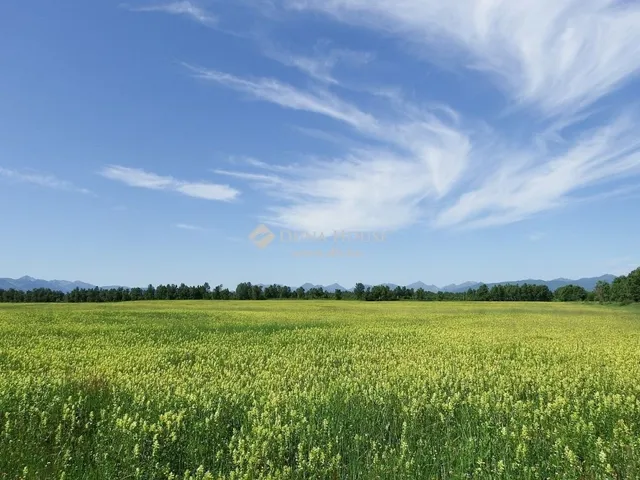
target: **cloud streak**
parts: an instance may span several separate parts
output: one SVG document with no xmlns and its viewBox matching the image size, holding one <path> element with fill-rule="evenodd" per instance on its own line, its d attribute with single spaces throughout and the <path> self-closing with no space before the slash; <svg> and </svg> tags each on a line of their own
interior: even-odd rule
<svg viewBox="0 0 640 480">
<path fill-rule="evenodd" d="M 640 175 L 640 129 L 636 118 L 619 113 L 611 94 L 635 79 L 640 69 L 640 4 L 606 0 L 524 0 L 520 2 L 497 0 L 442 2 L 435 0 L 403 0 L 400 4 L 379 0 L 281 0 L 277 3 L 294 12 L 322 12 L 332 19 L 391 34 L 419 45 L 425 57 L 437 57 L 436 65 L 442 64 L 491 79 L 517 109 L 510 109 L 529 118 L 530 135 L 514 140 L 508 131 L 471 118 L 445 104 L 423 105 L 405 100 L 402 90 L 391 86 L 360 89 L 340 83 L 334 70 L 338 64 L 357 60 L 364 66 L 371 58 L 352 56 L 346 48 L 301 55 L 266 49 L 266 56 L 306 74 L 314 86 L 303 88 L 273 77 L 243 77 L 199 66 L 186 65 L 197 78 L 288 110 L 308 112 L 334 120 L 336 128 L 347 126 L 340 134 L 298 126 L 299 131 L 333 141 L 343 152 L 295 165 L 273 165 L 256 160 L 236 170 L 216 170 L 216 174 L 236 178 L 264 190 L 272 200 L 263 221 L 293 229 L 329 231 L 333 229 L 399 229 L 422 222 L 437 228 L 480 228 L 508 224 L 582 200 L 577 196 L 620 178 Z M 597 102 L 610 97 L 610 105 Z"/>
<path fill-rule="evenodd" d="M 349 228 L 401 228 L 422 220 L 419 206 L 427 198 L 440 198 L 448 194 L 455 186 L 468 163 L 471 146 L 469 138 L 456 124 L 458 118 L 455 112 L 448 111 L 443 115 L 415 108 L 403 113 L 400 119 L 388 115 L 380 119 L 331 93 L 320 88 L 309 92 L 270 78 L 247 79 L 220 72 L 190 66 L 199 77 L 229 88 L 251 94 L 254 98 L 276 104 L 284 108 L 307 111 L 328 117 L 350 126 L 355 132 L 374 141 L 368 148 L 353 148 L 345 156 L 300 165 L 293 171 L 279 176 L 241 171 L 216 171 L 216 173 L 243 179 L 268 190 L 274 195 L 289 202 L 289 206 L 276 206 L 266 220 L 289 228 L 307 229 L 312 226 L 325 230 Z"/>
<path fill-rule="evenodd" d="M 176 192 L 186 196 L 207 200 L 228 202 L 233 200 L 239 196 L 239 191 L 227 185 L 204 182 L 190 182 L 176 179 L 170 176 L 163 176 L 148 172 L 141 169 L 126 167 L 118 165 L 110 165 L 103 168 L 100 172 L 103 177 L 119 182 L 132 187 Z"/>
<path fill-rule="evenodd" d="M 435 191 L 428 173 L 428 167 L 415 159 L 405 160 L 392 153 L 378 150 L 353 152 L 334 161 L 321 161 L 306 165 L 292 175 L 282 176 L 272 194 L 286 203 L 282 206 L 274 206 L 264 220 L 269 223 L 302 231 L 364 230 L 369 231 L 388 229 L 395 230 L 417 223 L 422 220 L 421 202 Z"/>
<path fill-rule="evenodd" d="M 336 48 L 332 48 L 327 51 L 324 44 L 320 43 L 316 47 L 313 55 L 302 55 L 288 52 L 280 48 L 272 47 L 265 48 L 265 55 L 281 63 L 286 66 L 294 68 L 304 73 L 313 79 L 323 83 L 335 85 L 340 83 L 335 77 L 333 73 L 334 69 L 339 65 L 343 65 L 347 67 L 360 67 L 372 61 L 374 57 L 373 53 Z"/>
<path fill-rule="evenodd" d="M 191 231 L 204 231 L 207 230 L 203 227 L 195 225 L 182 223 L 173 224 L 174 228 Z"/>
<path fill-rule="evenodd" d="M 247 79 L 214 70 L 184 64 L 199 78 L 210 81 L 234 90 L 248 94 L 254 98 L 273 103 L 285 108 L 321 114 L 350 125 L 356 129 L 370 131 L 376 128 L 375 119 L 370 115 L 361 111 L 356 107 L 325 90 L 305 91 L 274 79 L 267 78 Z"/>
<path fill-rule="evenodd" d="M 91 195 L 94 195 L 89 189 L 78 187 L 68 181 L 59 179 L 53 175 L 30 171 L 21 171 L 10 169 L 0 167 L 0 176 L 14 182 L 23 183 L 27 183 L 50 189 L 74 192 Z"/>
<path fill-rule="evenodd" d="M 122 5 L 132 11 L 141 12 L 158 12 L 189 17 L 193 20 L 208 26 L 215 26 L 218 22 L 217 17 L 206 10 L 192 2 L 184 0 L 176 2 L 139 7 L 132 7 L 128 5 Z"/>
<path fill-rule="evenodd" d="M 490 74 L 518 101 L 531 106 L 548 115 L 560 115 L 568 109 L 575 111 L 590 105 L 628 81 L 640 72 L 640 5 L 636 2 L 622 3 L 616 0 L 524 0 L 516 2 L 505 0 L 462 0 L 451 2 L 436 0 L 403 0 L 400 4 L 381 0 L 284 0 L 284 4 L 288 9 L 320 11 L 342 21 L 392 33 L 427 47 L 430 56 L 441 56 L 443 41 L 457 48 L 455 60 L 458 64 Z"/>
<path fill-rule="evenodd" d="M 557 152 L 549 152 L 548 147 L 535 144 L 508 146 L 492 129 L 463 125 L 459 114 L 447 107 L 421 109 L 415 105 L 404 109 L 404 115 L 399 117 L 390 113 L 378 118 L 334 96 L 331 109 L 317 107 L 318 95 L 271 79 L 249 80 L 216 72 L 213 80 L 223 86 L 250 92 L 256 98 L 288 108 L 305 110 L 342 121 L 364 136 L 375 140 L 382 145 L 351 149 L 343 156 L 304 164 L 285 175 L 278 175 L 240 171 L 216 171 L 259 185 L 286 204 L 273 206 L 265 221 L 295 229 L 399 229 L 429 219 L 434 226 L 442 228 L 458 227 L 479 228 L 516 222 L 538 213 L 563 206 L 572 199 L 574 193 L 625 174 L 634 175 L 640 171 L 640 141 L 634 120 L 621 116 L 611 124 L 596 128 L 570 141 L 558 137 L 565 146 Z M 275 84 L 278 95 L 273 94 Z"/>
<path fill-rule="evenodd" d="M 636 175 L 640 173 L 640 138 L 632 120 L 620 117 L 615 123 L 586 132 L 568 149 L 547 160 L 545 152 L 527 152 L 532 156 L 522 163 L 504 163 L 476 189 L 462 195 L 453 205 L 440 213 L 437 220 L 438 226 L 451 226 L 463 224 L 470 227 L 479 227 L 499 225 L 518 221 L 531 215 L 565 205 L 571 198 L 571 194 L 588 187 L 626 175 Z"/>
</svg>

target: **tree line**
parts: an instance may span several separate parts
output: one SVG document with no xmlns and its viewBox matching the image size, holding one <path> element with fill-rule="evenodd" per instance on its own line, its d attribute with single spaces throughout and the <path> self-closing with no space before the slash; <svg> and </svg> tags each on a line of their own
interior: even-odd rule
<svg viewBox="0 0 640 480">
<path fill-rule="evenodd" d="M 28 291 L 23 291 L 14 289 L 0 290 L 0 302 L 11 303 L 31 303 L 54 302 L 79 303 L 122 302 L 148 300 L 260 300 L 293 299 L 305 300 L 314 299 L 352 300 L 369 301 L 399 301 L 404 300 L 427 301 L 511 301 L 544 302 L 556 301 L 567 302 L 586 301 L 627 304 L 640 301 L 640 267 L 625 276 L 618 277 L 611 283 L 599 281 L 593 291 L 588 291 L 583 287 L 575 285 L 562 286 L 553 293 L 546 285 L 516 284 L 502 284 L 489 287 L 484 284 L 464 292 L 435 292 L 398 286 L 393 289 L 386 285 L 368 286 L 358 282 L 353 290 L 329 292 L 320 287 L 308 289 L 277 285 L 264 286 L 254 285 L 249 282 L 240 283 L 233 292 L 219 284 L 212 289 L 208 283 L 195 286 L 169 284 L 156 286 L 150 285 L 146 288 L 76 289 L 68 293 L 41 288 Z"/>
</svg>

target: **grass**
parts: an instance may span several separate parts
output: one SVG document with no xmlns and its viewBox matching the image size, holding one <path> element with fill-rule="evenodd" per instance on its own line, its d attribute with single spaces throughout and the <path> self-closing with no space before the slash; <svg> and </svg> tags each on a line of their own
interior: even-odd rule
<svg viewBox="0 0 640 480">
<path fill-rule="evenodd" d="M 485 478 L 640 479 L 640 309 L 576 304 L 440 303 L 387 303 L 279 301 L 275 302 L 167 302 L 67 305 L 0 305 L 0 479 L 172 479 L 192 479 Z"/>
</svg>

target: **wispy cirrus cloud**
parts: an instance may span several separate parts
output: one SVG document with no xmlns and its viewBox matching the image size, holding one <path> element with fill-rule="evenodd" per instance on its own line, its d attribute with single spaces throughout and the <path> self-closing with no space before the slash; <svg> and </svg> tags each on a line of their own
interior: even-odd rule
<svg viewBox="0 0 640 480">
<path fill-rule="evenodd" d="M 142 188 L 154 190 L 163 190 L 176 192 L 188 196 L 207 200 L 220 201 L 231 201 L 238 197 L 239 191 L 227 185 L 204 182 L 190 182 L 176 179 L 170 176 L 163 176 L 148 172 L 141 169 L 126 167 L 118 165 L 110 165 L 105 167 L 99 172 L 103 177 L 120 182 L 132 187 Z"/>
<path fill-rule="evenodd" d="M 572 195 L 592 185 L 603 183 L 622 175 L 639 173 L 640 161 L 638 131 L 633 120 L 621 116 L 615 121 L 568 140 L 559 135 L 562 146 L 556 153 L 534 142 L 508 146 L 499 133 L 489 128 L 465 125 L 458 113 L 443 105 L 427 109 L 414 105 L 398 109 L 399 97 L 393 96 L 394 106 L 381 119 L 333 95 L 334 109 L 317 108 L 317 94 L 269 79 L 250 81 L 216 72 L 214 81 L 230 88 L 247 87 L 256 98 L 290 108 L 310 111 L 339 120 L 378 144 L 368 147 L 351 149 L 341 157 L 301 165 L 294 172 L 277 176 L 246 172 L 219 172 L 258 184 L 284 201 L 285 205 L 274 205 L 265 221 L 293 228 L 399 228 L 430 219 L 435 227 L 486 227 L 516 222 L 538 213 L 560 207 L 573 199 Z M 282 95 L 272 95 L 273 84 Z"/>
<path fill-rule="evenodd" d="M 460 66 L 476 69 L 496 78 L 516 100 L 547 114 L 556 115 L 586 107 L 628 81 L 640 71 L 640 3 L 614 0 L 524 0 L 517 2 L 501 0 L 442 2 L 438 0 L 404 0 L 401 4 L 380 0 L 285 0 L 281 3 L 288 8 L 300 11 L 310 10 L 324 12 L 334 19 L 394 34 L 425 46 L 430 55 L 442 56 L 443 43 L 458 50 L 452 61 Z"/>
<path fill-rule="evenodd" d="M 480 187 L 463 194 L 455 201 L 454 205 L 441 211 L 436 221 L 439 226 L 464 225 L 468 227 L 482 227 L 512 223 L 541 212 L 563 206 L 573 199 L 571 195 L 590 186 L 611 180 L 624 175 L 640 175 L 640 138 L 634 121 L 628 118 L 620 118 L 615 123 L 587 131 L 562 152 L 552 156 L 543 151 L 525 151 L 528 156 L 523 162 L 504 162 L 484 180 Z"/>
<path fill-rule="evenodd" d="M 68 181 L 60 179 L 53 175 L 34 171 L 24 170 L 20 171 L 12 169 L 7 169 L 0 166 L 0 176 L 12 182 L 27 183 L 47 188 L 91 195 L 95 195 L 90 190 L 76 186 L 72 183 Z"/>
<path fill-rule="evenodd" d="M 218 18 L 207 10 L 193 2 L 186 0 L 167 3 L 162 3 L 143 6 L 132 6 L 128 4 L 123 4 L 122 6 L 132 11 L 141 12 L 158 12 L 176 15 L 180 15 L 188 17 L 198 22 L 208 26 L 215 26 L 218 22 Z"/>
<path fill-rule="evenodd" d="M 277 78 L 242 77 L 208 68 L 187 65 L 196 77 L 289 110 L 309 112 L 336 120 L 336 128 L 349 126 L 338 133 L 303 127 L 298 130 L 336 142 L 344 150 L 340 154 L 301 163 L 294 169 L 259 161 L 237 170 L 220 170 L 216 173 L 246 181 L 265 190 L 273 199 L 264 221 L 297 229 L 398 229 L 424 221 L 438 228 L 480 228 L 516 222 L 584 199 L 592 187 L 602 187 L 622 176 L 634 177 L 640 173 L 640 129 L 636 118 L 626 117 L 613 103 L 604 107 L 608 115 L 594 115 L 594 105 L 636 78 L 640 66 L 640 4 L 606 0 L 555 0 L 511 2 L 504 0 L 441 2 L 434 0 L 406 0 L 400 5 L 378 0 L 280 0 L 273 3 L 296 12 L 326 12 L 327 18 L 361 26 L 419 44 L 425 57 L 438 57 L 438 64 L 493 79 L 515 109 L 537 119 L 531 123 L 530 138 L 512 138 L 508 128 L 491 126 L 491 118 L 473 119 L 443 102 L 426 104 L 405 99 L 402 89 L 395 86 L 363 87 L 354 95 L 344 90 L 359 90 L 341 83 L 334 70 L 337 64 L 349 61 L 339 53 L 290 54 L 283 50 L 265 50 L 268 57 L 307 74 L 315 87 L 303 88 Z M 362 100 L 367 93 L 387 105 Z M 615 187 L 604 193 L 615 195 Z"/>
<path fill-rule="evenodd" d="M 306 165 L 289 175 L 281 175 L 278 185 L 270 193 L 278 199 L 283 200 L 283 205 L 272 206 L 264 221 L 272 224 L 303 231 L 331 231 L 335 229 L 374 230 L 397 230 L 425 220 L 421 204 L 426 198 L 435 196 L 434 188 L 426 165 L 414 158 L 404 159 L 393 153 L 378 150 L 354 152 L 335 160 L 319 161 Z"/>
<path fill-rule="evenodd" d="M 296 165 L 279 165 L 268 163 L 253 157 L 241 156 L 234 156 L 227 158 L 230 163 L 239 167 L 251 167 L 259 169 L 266 170 L 273 172 L 284 171 L 290 171 L 296 168 Z"/>
<path fill-rule="evenodd" d="M 197 225 L 182 223 L 178 223 L 173 225 L 173 227 L 179 229 L 183 230 L 196 231 L 203 231 L 207 230 L 203 227 Z"/>
<path fill-rule="evenodd" d="M 314 49 L 313 53 L 308 55 L 298 54 L 290 52 L 282 48 L 271 45 L 263 48 L 265 55 L 285 65 L 299 70 L 315 80 L 329 84 L 339 84 L 333 73 L 335 68 L 339 65 L 343 65 L 350 68 L 360 67 L 372 61 L 375 57 L 374 53 L 337 48 L 329 48 L 325 42 L 320 42 Z"/>
<path fill-rule="evenodd" d="M 374 117 L 326 90 L 319 89 L 315 91 L 305 91 L 271 78 L 246 79 L 226 73 L 185 64 L 198 77 L 247 94 L 257 99 L 267 101 L 291 109 L 311 112 L 327 116 L 350 125 L 360 130 L 371 130 L 376 128 Z"/>
<path fill-rule="evenodd" d="M 262 185 L 276 185 L 282 183 L 282 180 L 279 176 L 271 174 L 255 173 L 240 171 L 232 171 L 228 170 L 214 169 L 213 173 L 249 181 L 255 183 Z"/>
<path fill-rule="evenodd" d="M 295 229 L 321 228 L 325 230 L 348 228 L 401 228 L 425 219 L 421 209 L 423 200 L 442 198 L 454 188 L 470 158 L 471 143 L 465 132 L 456 125 L 457 117 L 449 112 L 439 116 L 435 112 L 416 109 L 407 112 L 399 119 L 394 113 L 380 119 L 326 91 L 319 90 L 307 91 L 270 79 L 248 80 L 218 72 L 208 75 L 209 70 L 201 70 L 204 78 L 234 89 L 251 92 L 254 97 L 287 108 L 309 111 L 332 118 L 349 126 L 356 132 L 375 142 L 365 148 L 354 148 L 338 158 L 308 162 L 287 170 L 281 166 L 268 166 L 262 162 L 254 162 L 250 165 L 259 169 L 269 168 L 277 173 L 266 174 L 243 171 L 215 171 L 220 174 L 235 176 L 267 189 L 273 196 L 285 201 L 286 205 L 273 206 L 266 221 Z M 331 98 L 329 105 L 321 103 L 321 98 Z"/>
</svg>

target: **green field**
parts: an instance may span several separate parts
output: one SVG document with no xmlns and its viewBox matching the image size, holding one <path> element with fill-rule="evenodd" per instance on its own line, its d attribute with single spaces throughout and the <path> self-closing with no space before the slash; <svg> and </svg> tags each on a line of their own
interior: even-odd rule
<svg viewBox="0 0 640 480">
<path fill-rule="evenodd" d="M 640 479 L 640 309 L 573 304 L 443 303 L 376 303 L 321 301 L 274 301 L 270 302 L 160 302 L 120 304 L 0 305 L 0 479 L 126 479 L 283 478 L 310 479 L 493 478 Z"/>
</svg>

